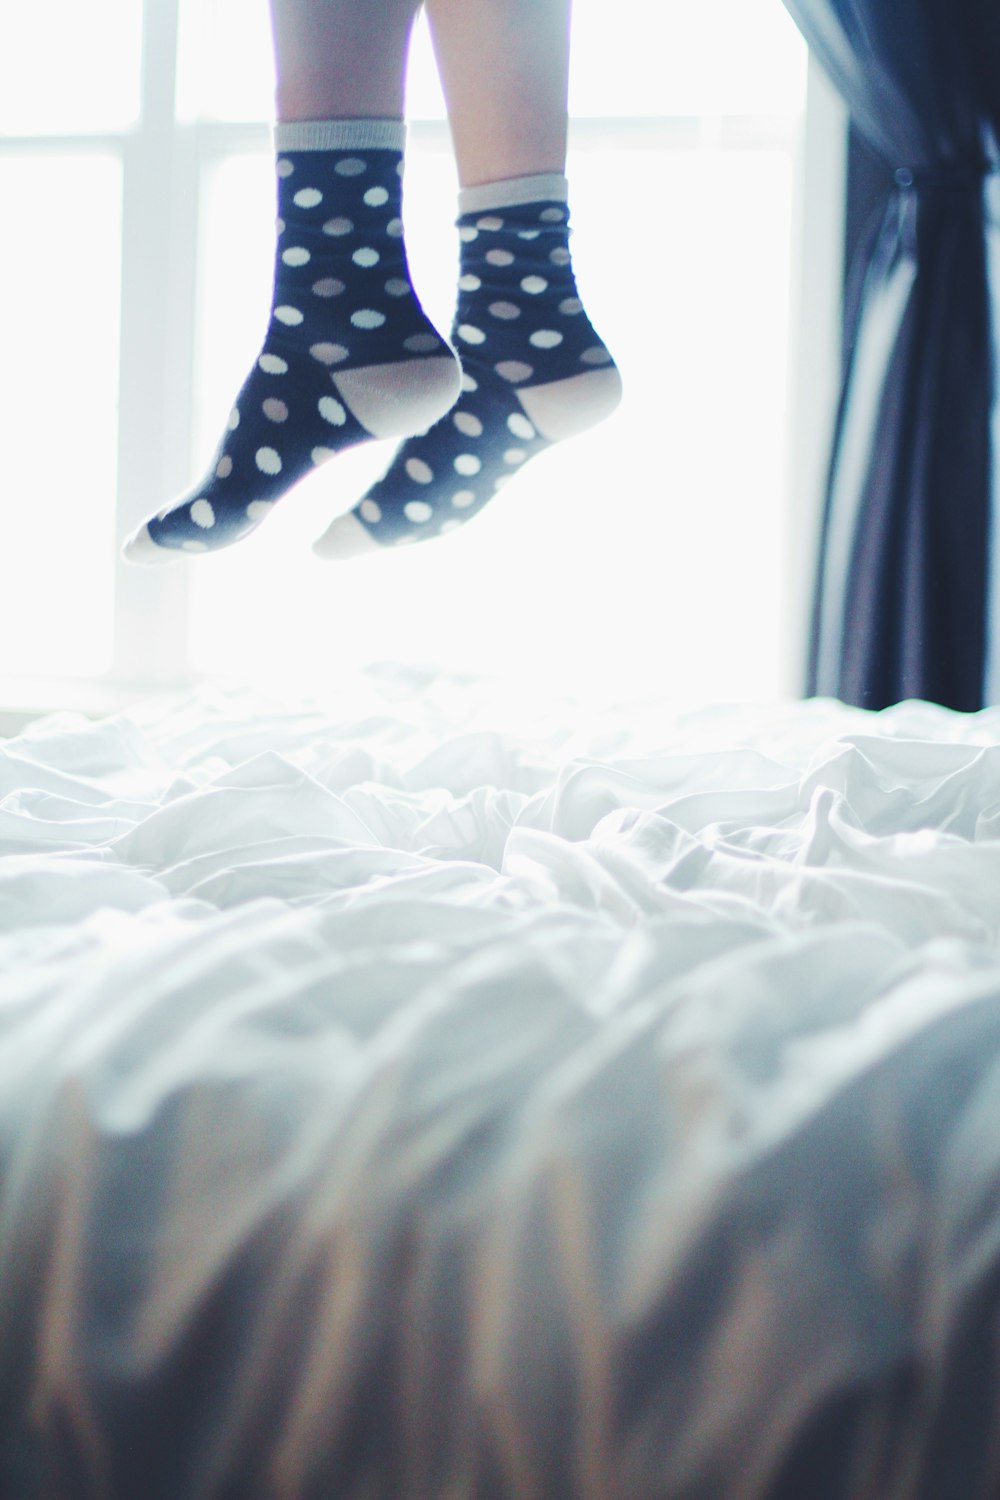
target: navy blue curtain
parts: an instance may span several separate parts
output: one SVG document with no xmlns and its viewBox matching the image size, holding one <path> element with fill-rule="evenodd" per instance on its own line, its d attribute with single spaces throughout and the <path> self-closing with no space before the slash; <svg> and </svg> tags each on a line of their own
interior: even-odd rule
<svg viewBox="0 0 1000 1500">
<path fill-rule="evenodd" d="M 850 110 L 853 132 L 880 166 L 867 180 L 885 182 L 878 210 L 858 238 L 846 290 L 844 376 L 833 444 L 817 578 L 808 690 L 874 709 L 914 696 L 969 711 L 1000 695 L 1000 640 L 993 622 L 1000 589 L 992 560 L 994 499 L 1000 498 L 996 360 L 1000 322 L 1000 178 L 996 172 L 1000 131 L 1000 0 L 784 0 L 789 10 Z"/>
</svg>

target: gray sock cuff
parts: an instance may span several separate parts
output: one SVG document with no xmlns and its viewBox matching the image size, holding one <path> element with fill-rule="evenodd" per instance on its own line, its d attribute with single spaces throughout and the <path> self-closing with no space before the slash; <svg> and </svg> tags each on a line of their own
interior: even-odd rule
<svg viewBox="0 0 1000 1500">
<path fill-rule="evenodd" d="M 351 118 L 353 119 L 279 122 L 274 125 L 273 135 L 275 151 L 317 151 L 383 149 L 404 151 L 406 138 L 406 126 L 402 120 L 379 118 Z"/>
<path fill-rule="evenodd" d="M 460 217 L 468 214 L 544 201 L 568 202 L 568 180 L 563 174 L 547 173 L 503 180 L 460 190 L 458 203 Z"/>
</svg>

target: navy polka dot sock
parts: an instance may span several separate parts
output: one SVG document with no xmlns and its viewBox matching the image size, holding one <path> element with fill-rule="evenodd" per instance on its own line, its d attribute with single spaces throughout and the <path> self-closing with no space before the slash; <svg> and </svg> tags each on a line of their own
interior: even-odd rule
<svg viewBox="0 0 1000 1500">
<path fill-rule="evenodd" d="M 146 564 L 220 548 L 242 539 L 269 514 L 275 502 L 306 474 L 342 450 L 373 437 L 396 437 L 424 430 L 452 406 L 459 393 L 460 370 L 455 355 L 424 314 L 410 284 L 400 213 L 404 126 L 398 121 L 351 120 L 278 124 L 275 131 L 278 208 L 276 263 L 272 311 L 262 349 L 236 400 L 226 430 L 202 482 L 138 528 L 123 548 L 126 559 Z"/>
<path fill-rule="evenodd" d="M 566 178 L 547 174 L 465 190 L 460 196 L 461 277 L 452 337 L 463 368 L 462 393 L 454 408 L 426 432 L 403 442 L 387 471 L 351 512 L 338 518 L 314 546 L 319 556 L 342 559 L 386 545 L 412 542 L 450 532 L 476 514 L 517 470 L 547 446 L 595 424 L 618 406 L 622 382 L 611 355 L 589 321 L 577 291 L 570 257 Z"/>
</svg>

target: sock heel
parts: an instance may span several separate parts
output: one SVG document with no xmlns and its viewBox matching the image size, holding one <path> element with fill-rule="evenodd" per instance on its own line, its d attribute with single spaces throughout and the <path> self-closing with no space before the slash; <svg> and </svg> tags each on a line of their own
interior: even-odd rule
<svg viewBox="0 0 1000 1500">
<path fill-rule="evenodd" d="M 520 404 L 539 433 L 554 443 L 573 436 L 605 420 L 621 403 L 623 389 L 621 377 L 617 367 L 611 366 L 547 384 L 519 389 L 517 393 Z"/>
<path fill-rule="evenodd" d="M 461 394 L 461 372 L 457 358 L 449 354 L 362 367 L 344 371 L 333 377 L 333 382 L 350 411 L 366 430 L 377 438 L 403 437 L 424 432 L 450 410 Z"/>
</svg>

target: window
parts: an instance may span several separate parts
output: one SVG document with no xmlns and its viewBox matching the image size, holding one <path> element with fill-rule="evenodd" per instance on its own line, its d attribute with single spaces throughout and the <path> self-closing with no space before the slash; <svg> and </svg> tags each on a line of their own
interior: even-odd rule
<svg viewBox="0 0 1000 1500">
<path fill-rule="evenodd" d="M 51 47 L 52 7 L 20 7 L 15 21 L 9 8 L 0 21 L 0 193 L 7 210 L 0 245 L 0 299 L 4 336 L 0 383 L 4 459 L 2 489 L 4 544 L 0 549 L 0 674 L 101 676 L 110 669 L 113 645 L 114 547 L 122 225 L 123 144 L 139 117 L 141 15 L 133 0 L 97 0 L 87 7 L 57 5 L 60 47 Z M 45 56 L 45 67 L 30 65 L 30 58 Z M 78 64 L 88 58 L 86 78 Z"/>
<path fill-rule="evenodd" d="M 385 444 L 344 455 L 304 482 L 256 535 L 228 552 L 162 569 L 127 569 L 116 560 L 119 536 L 202 470 L 260 340 L 271 284 L 273 189 L 269 127 L 272 81 L 266 0 L 93 0 L 84 20 L 75 0 L 52 0 L 72 65 L 47 77 L 22 59 L 43 45 L 40 16 L 0 19 L 0 184 L 24 232 L 7 235 L 0 249 L 0 289 L 9 341 L 0 379 L 7 418 L 7 546 L 0 554 L 0 676 L 153 687 L 207 674 L 318 689 L 366 660 L 409 660 L 631 692 L 654 687 L 672 704 L 769 697 L 795 686 L 782 678 L 792 248 L 806 81 L 805 49 L 779 0 L 720 0 L 694 7 L 680 0 L 576 0 L 570 166 L 575 265 L 590 314 L 622 365 L 627 401 L 605 425 L 540 457 L 481 517 L 444 540 L 339 566 L 318 562 L 308 546 L 386 464 Z M 455 174 L 427 33 L 418 28 L 407 87 L 411 128 L 405 211 L 414 277 L 430 313 L 447 329 L 455 281 Z"/>
</svg>

